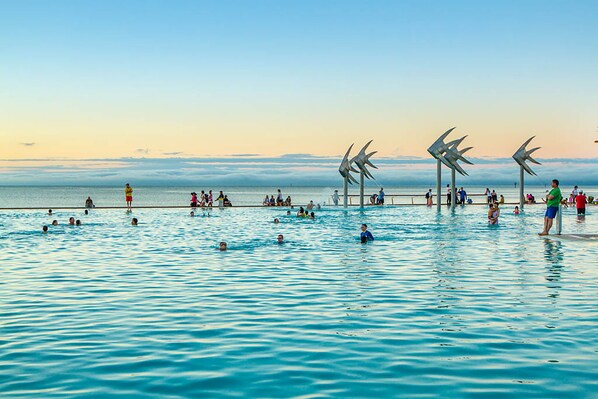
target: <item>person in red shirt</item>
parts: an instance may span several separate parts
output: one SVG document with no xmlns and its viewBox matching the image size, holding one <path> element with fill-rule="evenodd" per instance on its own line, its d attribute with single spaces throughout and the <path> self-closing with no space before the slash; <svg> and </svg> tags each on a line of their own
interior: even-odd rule
<svg viewBox="0 0 598 399">
<path fill-rule="evenodd" d="M 584 191 L 580 190 L 575 198 L 576 207 L 577 211 L 577 215 L 585 215 L 585 208 L 587 200 L 586 195 L 582 192 Z"/>
</svg>

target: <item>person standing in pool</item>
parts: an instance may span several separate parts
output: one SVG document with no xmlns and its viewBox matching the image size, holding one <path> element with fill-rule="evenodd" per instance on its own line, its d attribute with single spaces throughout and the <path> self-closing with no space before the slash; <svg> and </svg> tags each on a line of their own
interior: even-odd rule
<svg viewBox="0 0 598 399">
<path fill-rule="evenodd" d="M 427 206 L 430 207 L 433 205 L 433 198 L 432 189 L 429 189 L 429 190 L 425 195 Z"/>
<path fill-rule="evenodd" d="M 361 227 L 361 231 L 360 238 L 362 243 L 370 241 L 374 241 L 374 238 L 372 234 L 368 229 L 366 224 L 362 224 Z"/>
<path fill-rule="evenodd" d="M 334 194 L 332 195 L 332 199 L 335 206 L 338 206 L 339 202 L 339 197 L 338 190 L 334 190 Z"/>
<path fill-rule="evenodd" d="M 583 190 L 579 190 L 579 191 L 575 197 L 575 201 L 576 205 L 577 215 L 585 215 L 587 198 L 583 192 Z"/>
<path fill-rule="evenodd" d="M 554 218 L 559 210 L 559 205 L 562 199 L 562 195 L 559 186 L 559 181 L 555 178 L 551 183 L 552 190 L 546 195 L 546 201 L 547 207 L 544 219 L 544 227 L 543 231 L 537 234 L 542 235 L 548 235 L 553 223 Z"/>
<path fill-rule="evenodd" d="M 130 211 L 132 210 L 133 190 L 129 183 L 126 183 L 125 188 L 125 195 L 127 210 Z"/>
<path fill-rule="evenodd" d="M 500 215 L 500 211 L 498 203 L 493 203 L 492 205 L 491 203 L 488 213 L 488 223 L 494 225 L 498 224 L 498 220 Z"/>
<path fill-rule="evenodd" d="M 385 194 L 382 187 L 381 187 L 378 195 L 377 202 L 378 205 L 384 205 L 384 200 Z"/>
</svg>

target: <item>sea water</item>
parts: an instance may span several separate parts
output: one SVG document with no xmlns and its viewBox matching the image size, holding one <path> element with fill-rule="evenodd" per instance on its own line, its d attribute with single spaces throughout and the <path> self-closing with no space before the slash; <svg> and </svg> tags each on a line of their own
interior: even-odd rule
<svg viewBox="0 0 598 399">
<path fill-rule="evenodd" d="M 577 398 L 596 397 L 598 374 L 598 241 L 554 236 L 539 238 L 544 206 L 530 206 L 519 216 L 505 206 L 498 226 L 488 226 L 486 207 L 466 206 L 440 212 L 428 207 L 371 207 L 363 210 L 324 206 L 312 220 L 286 215 L 286 208 L 228 209 L 198 210 L 195 218 L 185 209 L 94 210 L 87 216 L 80 210 L 58 210 L 51 217 L 44 211 L 2 211 L 0 220 L 0 398 L 258 398 L 367 398 L 406 397 Z M 598 208 L 589 207 L 586 218 L 578 218 L 572 208 L 563 211 L 563 233 L 598 233 Z M 360 223 L 367 223 L 376 241 L 359 243 Z M 55 218 L 61 223 L 42 235 L 40 227 Z M 82 220 L 81 227 L 65 225 L 70 215 Z M 226 253 L 216 250 L 220 240 L 229 243 Z M 286 243 L 276 244 L 276 235 L 283 234 Z M 139 226 L 130 226 L 131 217 L 139 218 Z"/>
</svg>

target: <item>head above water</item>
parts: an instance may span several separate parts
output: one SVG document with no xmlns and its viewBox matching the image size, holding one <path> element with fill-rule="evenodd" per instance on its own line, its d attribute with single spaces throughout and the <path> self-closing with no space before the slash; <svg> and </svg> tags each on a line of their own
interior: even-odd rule
<svg viewBox="0 0 598 399">
<path fill-rule="evenodd" d="M 81 222 L 78 218 L 75 223 L 78 227 L 79 226 L 81 225 Z"/>
<path fill-rule="evenodd" d="M 53 211 L 51 210 L 53 209 L 49 209 L 48 212 L 49 215 L 51 215 Z"/>
<path fill-rule="evenodd" d="M 193 211 L 191 211 L 190 214 L 191 217 L 195 216 L 195 212 Z"/>
<path fill-rule="evenodd" d="M 85 215 L 88 215 L 89 213 L 90 212 L 86 209 L 84 212 Z"/>
<path fill-rule="evenodd" d="M 282 234 L 279 234 L 277 237 L 277 241 L 278 243 L 282 243 L 284 240 L 284 238 Z"/>
<path fill-rule="evenodd" d="M 279 219 L 277 218 L 275 218 L 274 221 L 274 223 L 279 223 Z"/>
<path fill-rule="evenodd" d="M 42 230 L 45 234 L 48 230 L 48 227 L 49 226 L 45 225 L 42 227 Z"/>
<path fill-rule="evenodd" d="M 219 250 L 222 251 L 226 251 L 227 249 L 227 243 L 223 241 L 221 242 L 220 242 L 219 246 Z"/>
<path fill-rule="evenodd" d="M 75 224 L 75 220 L 74 217 L 70 217 L 69 219 L 69 223 L 70 225 L 74 225 Z"/>
<path fill-rule="evenodd" d="M 132 218 L 131 224 L 135 226 L 139 225 L 138 224 L 138 219 L 136 218 Z"/>
<path fill-rule="evenodd" d="M 53 220 L 52 223 L 53 226 L 57 226 L 58 225 L 58 221 L 57 220 Z"/>
</svg>

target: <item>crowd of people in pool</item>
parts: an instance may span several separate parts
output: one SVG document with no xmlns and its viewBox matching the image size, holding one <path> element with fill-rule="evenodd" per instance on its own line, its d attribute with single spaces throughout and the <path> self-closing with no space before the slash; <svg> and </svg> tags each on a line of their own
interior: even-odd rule
<svg viewBox="0 0 598 399">
<path fill-rule="evenodd" d="M 544 219 L 544 229 L 538 235 L 547 235 L 551 229 L 553 220 L 558 212 L 559 206 L 569 206 L 575 204 L 578 216 L 585 217 L 586 204 L 592 201 L 593 197 L 587 197 L 583 191 L 576 185 L 569 196 L 568 200 L 563 198 L 559 185 L 559 181 L 555 178 L 551 183 L 551 189 L 543 200 L 546 204 L 547 208 Z M 486 188 L 485 194 L 489 208 L 487 216 L 489 224 L 494 225 L 498 224 L 500 213 L 499 205 L 504 204 L 504 195 L 497 195 L 496 191 Z M 212 190 L 206 192 L 202 190 L 199 196 L 195 191 L 191 193 L 191 209 L 190 216 L 195 216 L 196 207 L 211 208 L 214 202 Z M 281 189 L 277 189 L 277 198 L 266 196 L 262 205 L 269 206 L 289 206 L 293 209 L 290 195 L 284 201 Z M 321 208 L 320 204 L 315 205 L 312 199 L 305 207 L 301 206 L 295 215 L 300 218 L 315 219 L 314 207 Z M 132 212 L 133 190 L 128 182 L 125 186 L 125 200 L 128 213 Z M 379 192 L 370 197 L 370 204 L 383 205 L 385 195 L 382 187 Z M 457 204 L 472 203 L 463 187 L 457 191 Z M 219 207 L 228 207 L 233 206 L 227 196 L 221 190 L 217 199 Z M 375 240 L 365 224 L 362 226 L 361 243 Z M 90 210 L 96 206 L 89 195 L 85 201 L 84 215 L 88 215 Z M 68 224 L 72 226 L 81 226 L 81 220 L 70 216 Z M 428 206 L 432 206 L 432 188 L 425 195 Z M 448 184 L 447 203 L 449 206 L 452 199 L 450 186 Z M 338 206 L 338 190 L 334 190 L 333 203 Z M 535 203 L 535 198 L 529 193 L 526 197 L 527 203 Z M 521 213 L 519 206 L 515 206 L 513 212 L 516 216 Z M 131 225 L 138 226 L 138 218 L 132 218 Z M 220 242 L 220 250 L 226 250 L 226 242 Z M 44 233 L 49 232 L 49 227 L 45 225 L 41 228 Z M 279 243 L 284 242 L 284 237 L 280 235 L 276 238 Z M 50 225 L 57 226 L 59 222 L 55 218 Z M 275 218 L 273 223 L 280 223 L 279 219 Z M 53 211 L 49 209 L 47 214 L 52 215 Z M 287 215 L 292 214 L 289 209 Z"/>
</svg>

